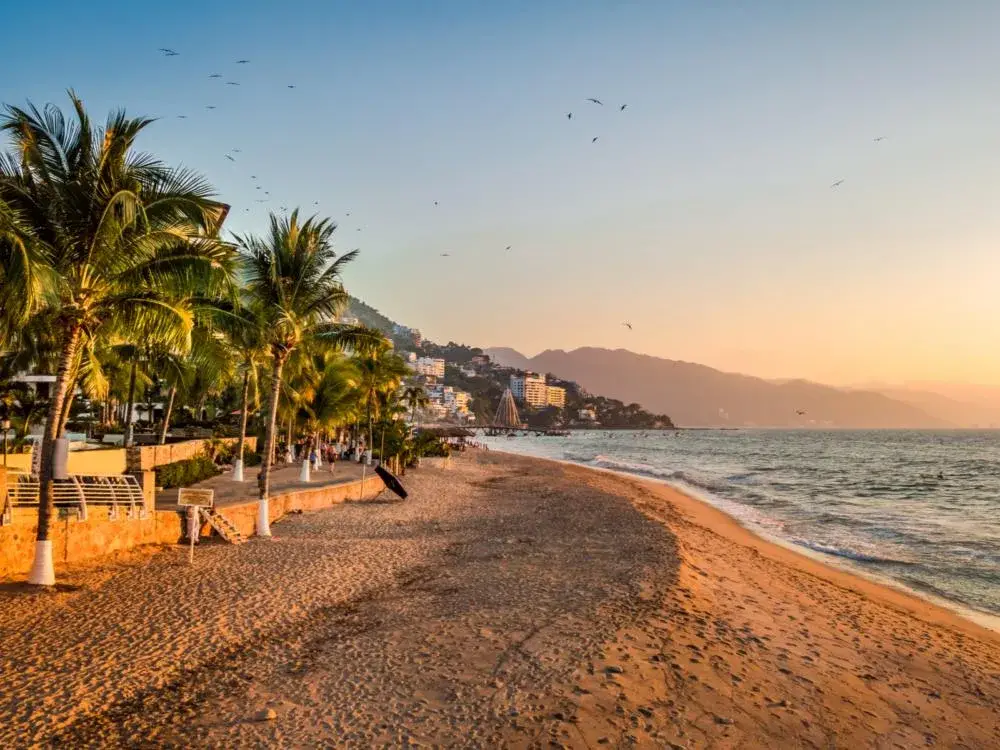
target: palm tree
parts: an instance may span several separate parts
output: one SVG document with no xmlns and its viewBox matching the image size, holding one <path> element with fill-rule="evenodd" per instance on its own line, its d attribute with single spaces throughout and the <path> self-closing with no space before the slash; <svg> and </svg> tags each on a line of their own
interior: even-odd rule
<svg viewBox="0 0 1000 750">
<path fill-rule="evenodd" d="M 339 256 L 333 247 L 334 223 L 312 217 L 301 223 L 297 209 L 287 219 L 271 215 L 269 232 L 266 237 L 247 236 L 237 237 L 242 261 L 242 272 L 248 304 L 260 310 L 271 361 L 270 393 L 265 429 L 265 444 L 258 479 L 258 535 L 269 536 L 268 498 L 276 435 L 276 420 L 284 367 L 295 350 L 309 339 L 324 340 L 338 346 L 359 345 L 372 342 L 376 335 L 366 329 L 353 328 L 334 322 L 350 300 L 342 282 L 342 270 L 358 255 L 356 250 Z"/>
<path fill-rule="evenodd" d="M 21 326 L 26 323 L 37 309 L 42 295 L 45 266 L 39 247 L 20 213 L 0 195 L 0 287 L 4 293 L 0 297 L 0 353 L 12 350 L 13 338 Z"/>
<path fill-rule="evenodd" d="M 302 399 L 298 416 L 304 423 L 310 445 L 316 444 L 321 434 L 337 429 L 355 417 L 358 403 L 357 390 L 359 375 L 352 361 L 337 352 L 328 351 L 312 356 L 312 364 L 305 376 L 308 381 L 301 390 Z"/>
<path fill-rule="evenodd" d="M 431 402 L 423 386 L 418 384 L 406 386 L 401 395 L 401 401 L 409 406 L 411 413 L 411 425 L 415 422 L 416 409 L 425 407 Z"/>
<path fill-rule="evenodd" d="M 397 390 L 403 378 L 412 373 L 402 358 L 391 349 L 389 342 L 383 339 L 381 344 L 355 356 L 355 362 L 361 376 L 360 393 L 367 414 L 368 428 L 368 449 L 373 450 L 372 438 L 373 430 L 373 421 L 379 412 L 380 399 Z"/>
<path fill-rule="evenodd" d="M 233 480 L 242 481 L 246 435 L 250 411 L 251 386 L 253 390 L 255 405 L 259 402 L 258 398 L 262 369 L 266 364 L 269 354 L 264 317 L 259 310 L 237 301 L 233 314 L 222 318 L 222 326 L 231 348 L 231 354 L 239 363 L 237 370 L 242 382 L 241 389 L 241 406 L 240 431 L 233 474 Z"/>
<path fill-rule="evenodd" d="M 56 316 L 59 345 L 59 361 L 41 448 L 40 497 L 35 558 L 28 582 L 49 585 L 55 583 L 49 534 L 53 509 L 54 454 L 68 394 L 72 393 L 81 353 L 98 340 L 131 340 L 139 329 L 180 348 L 187 347 L 194 319 L 189 298 L 202 279 L 230 272 L 231 249 L 216 238 L 228 208 L 212 200 L 212 190 L 202 177 L 190 171 L 170 168 L 150 155 L 134 150 L 136 139 L 153 121 L 146 118 L 129 118 L 121 111 L 110 114 L 103 129 L 95 131 L 81 101 L 70 91 L 73 115 L 68 118 L 52 104 L 41 111 L 29 104 L 26 109 L 8 106 L 0 116 L 0 129 L 11 139 L 11 155 L 0 155 L 0 201 L 15 210 L 37 255 L 44 258 L 48 276 L 43 306 Z"/>
</svg>

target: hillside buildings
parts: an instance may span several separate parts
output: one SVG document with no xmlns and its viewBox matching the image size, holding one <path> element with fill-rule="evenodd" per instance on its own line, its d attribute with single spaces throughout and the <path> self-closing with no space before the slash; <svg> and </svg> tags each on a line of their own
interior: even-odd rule
<svg viewBox="0 0 1000 750">
<path fill-rule="evenodd" d="M 410 363 L 415 373 L 426 377 L 443 378 L 445 374 L 445 360 L 436 358 L 424 357 L 419 357 Z"/>
<path fill-rule="evenodd" d="M 516 400 L 534 408 L 543 408 L 550 406 L 561 408 L 565 407 L 566 390 L 561 387 L 548 385 L 546 376 L 527 372 L 523 374 L 516 374 L 511 376 L 509 386 L 513 396 Z"/>
</svg>

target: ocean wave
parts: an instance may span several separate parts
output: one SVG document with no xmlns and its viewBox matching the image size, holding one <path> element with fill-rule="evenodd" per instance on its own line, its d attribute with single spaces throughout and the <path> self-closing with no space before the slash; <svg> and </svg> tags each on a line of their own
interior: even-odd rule
<svg viewBox="0 0 1000 750">
<path fill-rule="evenodd" d="M 911 561 L 875 555 L 862 552 L 845 547 L 822 543 L 800 538 L 794 538 L 790 540 L 795 544 L 817 552 L 857 562 L 877 564 L 910 565 L 918 564 Z"/>
</svg>

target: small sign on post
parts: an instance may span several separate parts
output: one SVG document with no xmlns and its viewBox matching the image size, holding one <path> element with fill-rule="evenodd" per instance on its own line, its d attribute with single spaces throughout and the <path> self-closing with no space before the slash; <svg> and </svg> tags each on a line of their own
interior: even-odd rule
<svg viewBox="0 0 1000 750">
<path fill-rule="evenodd" d="M 180 488 L 178 492 L 178 505 L 188 507 L 188 533 L 190 542 L 189 553 L 189 563 L 193 565 L 194 548 L 195 542 L 199 534 L 199 507 L 212 507 L 214 503 L 214 490 L 199 488 Z"/>
</svg>

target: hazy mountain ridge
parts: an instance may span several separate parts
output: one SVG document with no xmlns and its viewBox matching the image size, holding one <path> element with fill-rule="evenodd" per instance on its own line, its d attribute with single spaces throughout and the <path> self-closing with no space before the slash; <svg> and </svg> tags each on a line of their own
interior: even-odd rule
<svg viewBox="0 0 1000 750">
<path fill-rule="evenodd" d="M 510 348 L 497 347 L 485 350 L 500 364 L 547 373 L 576 381 L 589 391 L 629 402 L 638 402 L 646 409 L 669 414 L 679 426 L 753 426 L 786 427 L 927 428 L 956 426 L 951 420 L 929 413 L 916 405 L 874 391 L 838 388 L 802 380 L 776 382 L 741 374 L 723 372 L 704 365 L 658 358 L 621 349 L 613 350 L 585 347 L 571 351 L 547 350 L 529 358 Z"/>
</svg>

